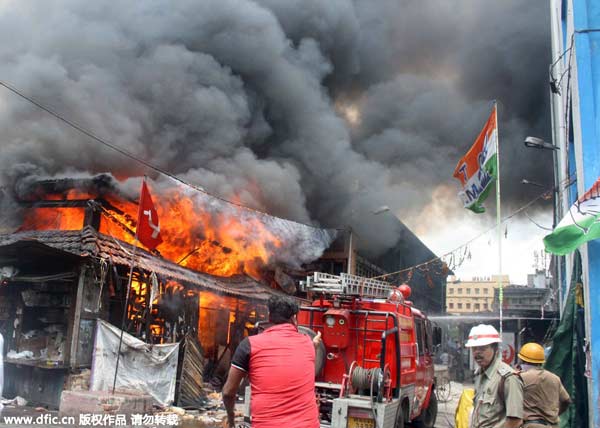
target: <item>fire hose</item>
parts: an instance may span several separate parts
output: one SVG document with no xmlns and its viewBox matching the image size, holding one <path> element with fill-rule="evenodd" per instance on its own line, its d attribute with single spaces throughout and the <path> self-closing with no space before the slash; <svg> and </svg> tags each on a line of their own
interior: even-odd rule
<svg viewBox="0 0 600 428">
<path fill-rule="evenodd" d="M 356 390 L 370 390 L 371 396 L 378 393 L 379 385 L 379 380 L 382 376 L 382 372 L 380 368 L 374 368 L 366 369 L 359 366 L 355 366 L 351 374 L 351 381 L 352 387 Z"/>
</svg>

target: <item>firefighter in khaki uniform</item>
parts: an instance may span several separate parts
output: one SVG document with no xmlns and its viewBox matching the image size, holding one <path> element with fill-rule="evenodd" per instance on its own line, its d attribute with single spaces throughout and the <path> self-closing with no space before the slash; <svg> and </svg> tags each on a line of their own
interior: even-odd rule
<svg viewBox="0 0 600 428">
<path fill-rule="evenodd" d="M 524 383 L 524 405 L 523 428 L 546 428 L 559 426 L 559 417 L 568 407 L 571 402 L 569 395 L 563 386 L 559 377 L 548 371 L 542 369 L 542 365 L 545 361 L 544 351 L 541 345 L 534 343 L 525 343 L 517 355 L 521 361 L 521 377 Z"/>
<path fill-rule="evenodd" d="M 502 362 L 498 345 L 501 341 L 499 333 L 493 326 L 481 324 L 471 329 L 468 340 L 465 346 L 472 349 L 474 360 L 479 366 L 475 373 L 475 389 L 474 406 L 471 423 L 471 428 L 517 428 L 521 426 L 523 414 L 523 384 L 518 375 L 510 366 Z"/>
</svg>

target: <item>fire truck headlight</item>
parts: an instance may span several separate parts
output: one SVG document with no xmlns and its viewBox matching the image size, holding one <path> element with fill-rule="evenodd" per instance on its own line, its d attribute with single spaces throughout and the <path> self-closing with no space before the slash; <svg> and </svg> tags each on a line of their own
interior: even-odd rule
<svg viewBox="0 0 600 428">
<path fill-rule="evenodd" d="M 328 327 L 333 327 L 335 324 L 335 318 L 330 316 L 325 318 L 325 322 Z"/>
</svg>

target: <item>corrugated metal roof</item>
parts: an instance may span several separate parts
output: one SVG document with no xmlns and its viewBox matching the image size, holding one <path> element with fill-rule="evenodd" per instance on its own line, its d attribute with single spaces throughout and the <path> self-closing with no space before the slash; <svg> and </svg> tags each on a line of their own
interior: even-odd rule
<svg viewBox="0 0 600 428">
<path fill-rule="evenodd" d="M 46 246 L 79 256 L 109 259 L 115 264 L 130 267 L 132 263 L 133 246 L 106 235 L 100 233 L 91 227 L 87 226 L 80 230 L 69 231 L 61 230 L 39 231 L 25 231 L 0 236 L 0 248 L 10 246 L 25 241 L 37 242 Z M 273 294 L 283 294 L 278 291 L 266 286 L 247 276 L 241 275 L 230 277 L 219 277 L 188 269 L 138 248 L 135 257 L 135 266 L 145 270 L 153 272 L 166 278 L 175 280 L 185 285 L 229 295 L 243 297 L 247 299 L 266 300 Z"/>
</svg>

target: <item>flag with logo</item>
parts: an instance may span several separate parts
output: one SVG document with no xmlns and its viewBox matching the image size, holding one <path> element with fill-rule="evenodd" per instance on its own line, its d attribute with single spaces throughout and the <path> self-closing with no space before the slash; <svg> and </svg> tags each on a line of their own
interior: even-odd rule
<svg viewBox="0 0 600 428">
<path fill-rule="evenodd" d="M 155 248 L 162 243 L 162 239 L 160 233 L 159 219 L 144 178 L 142 181 L 142 186 L 140 194 L 139 206 L 138 210 L 137 231 L 136 229 L 137 239 L 145 246 L 151 250 Z"/>
<path fill-rule="evenodd" d="M 497 124 L 496 105 L 494 104 L 492 111 L 485 125 L 473 145 L 469 150 L 466 155 L 461 158 L 456 167 L 453 176 L 459 180 L 462 185 L 462 189 L 458 194 L 463 202 L 464 207 L 476 213 L 481 213 L 485 212 L 485 208 L 481 205 L 488 195 L 493 183 L 497 177 L 497 153 L 498 135 Z"/>
<path fill-rule="evenodd" d="M 573 251 L 586 242 L 600 238 L 600 177 L 589 190 L 573 204 L 566 215 L 555 228 L 553 232 L 544 238 L 544 243 L 546 251 L 558 255 L 564 255 Z"/>
</svg>

